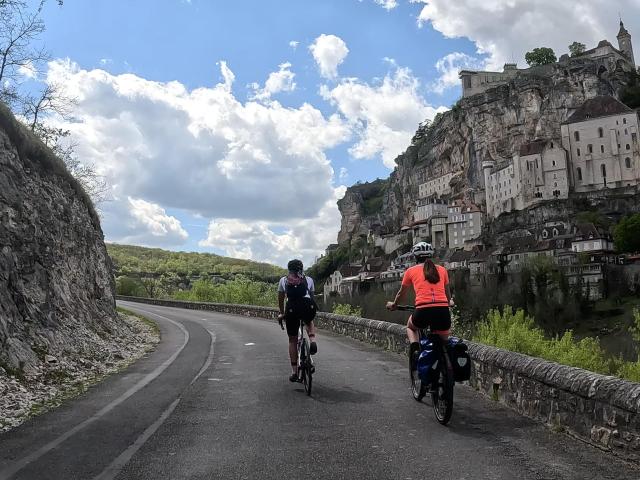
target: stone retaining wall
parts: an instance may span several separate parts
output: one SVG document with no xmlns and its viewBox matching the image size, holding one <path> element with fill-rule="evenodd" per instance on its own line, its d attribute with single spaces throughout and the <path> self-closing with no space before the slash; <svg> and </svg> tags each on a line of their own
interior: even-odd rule
<svg viewBox="0 0 640 480">
<path fill-rule="evenodd" d="M 493 399 L 501 402 L 528 417 L 551 426 L 626 459 L 640 464 L 640 384 L 619 379 L 472 342 L 467 342 L 472 360 L 471 386 Z M 405 353 L 407 348 L 405 328 L 401 325 L 375 320 L 319 312 L 316 318 L 317 327 L 355 338 L 398 353 Z M 157 305 L 203 310 L 275 320 L 278 312 L 276 308 L 163 300 L 117 296 L 118 299 Z"/>
</svg>

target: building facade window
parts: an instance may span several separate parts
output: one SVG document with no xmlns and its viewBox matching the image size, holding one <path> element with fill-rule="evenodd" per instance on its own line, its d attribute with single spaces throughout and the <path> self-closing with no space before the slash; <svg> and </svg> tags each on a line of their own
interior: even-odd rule
<svg viewBox="0 0 640 480">
<path fill-rule="evenodd" d="M 600 145 L 601 154 L 602 153 L 604 153 L 604 145 Z"/>
<path fill-rule="evenodd" d="M 580 135 L 578 131 L 575 131 L 574 133 L 574 137 L 575 141 L 580 141 Z"/>
<path fill-rule="evenodd" d="M 605 178 L 606 180 L 606 166 L 605 164 L 601 164 L 601 173 L 604 179 Z"/>
<path fill-rule="evenodd" d="M 627 123 L 627 119 L 625 118 L 623 118 L 623 124 L 626 124 Z"/>
<path fill-rule="evenodd" d="M 581 154 L 580 148 L 577 148 L 577 155 L 578 157 L 582 155 Z"/>
<path fill-rule="evenodd" d="M 593 148 L 592 144 L 588 144 L 587 147 L 587 151 L 589 154 L 593 153 Z"/>
<path fill-rule="evenodd" d="M 599 127 L 598 130 L 598 134 L 599 138 L 603 138 L 604 134 L 603 128 L 601 127 Z"/>
<path fill-rule="evenodd" d="M 631 169 L 631 159 L 628 157 L 626 157 L 625 160 L 625 167 L 629 169 L 630 167 Z"/>
<path fill-rule="evenodd" d="M 630 145 L 628 144 L 626 144 L 626 150 L 630 150 Z"/>
<path fill-rule="evenodd" d="M 580 167 L 579 168 L 578 166 L 577 171 L 578 180 L 581 181 L 583 180 L 582 173 L 582 171 Z"/>
</svg>

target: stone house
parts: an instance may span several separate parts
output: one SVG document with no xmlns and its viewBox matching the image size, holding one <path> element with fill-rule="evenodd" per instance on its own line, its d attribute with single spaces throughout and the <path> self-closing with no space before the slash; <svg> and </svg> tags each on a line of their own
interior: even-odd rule
<svg viewBox="0 0 640 480">
<path fill-rule="evenodd" d="M 574 236 L 572 242 L 572 251 L 578 253 L 586 253 L 589 255 L 593 255 L 597 254 L 601 256 L 603 254 L 608 257 L 614 250 L 614 246 L 612 237 L 610 233 L 601 228 L 590 223 L 588 224 L 580 224 L 576 226 Z"/>
<path fill-rule="evenodd" d="M 344 280 L 345 279 L 357 275 L 362 267 L 361 265 L 344 265 L 331 274 L 327 279 L 324 286 L 324 295 L 325 301 L 332 295 L 340 294 L 340 288 Z"/>
</svg>

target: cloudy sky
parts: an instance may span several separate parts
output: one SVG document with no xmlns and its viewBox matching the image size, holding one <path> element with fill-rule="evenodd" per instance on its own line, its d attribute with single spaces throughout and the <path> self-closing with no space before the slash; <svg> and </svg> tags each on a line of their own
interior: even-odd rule
<svg viewBox="0 0 640 480">
<path fill-rule="evenodd" d="M 335 202 L 352 183 L 387 177 L 420 122 L 451 106 L 459 96 L 458 69 L 502 66 L 505 61 L 517 61 L 522 66 L 525 51 L 538 46 L 551 46 L 560 56 L 574 39 L 591 46 L 604 37 L 615 43 L 619 12 L 631 34 L 640 33 L 640 1 L 586 0 L 580 3 L 545 0 L 250 0 L 65 0 L 63 8 L 49 1 L 43 15 L 48 28 L 42 39 L 54 58 L 41 80 L 63 86 L 66 95 L 77 100 L 72 119 L 62 123 L 71 131 L 81 160 L 93 163 L 111 184 L 110 201 L 102 205 L 103 228 L 108 241 L 216 253 L 282 264 L 295 255 L 309 262 L 336 239 L 340 218 Z"/>
</svg>

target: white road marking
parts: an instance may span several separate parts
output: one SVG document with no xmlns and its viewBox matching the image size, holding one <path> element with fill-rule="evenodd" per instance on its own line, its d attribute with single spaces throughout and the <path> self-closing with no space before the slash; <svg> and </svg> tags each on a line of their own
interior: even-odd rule
<svg viewBox="0 0 640 480">
<path fill-rule="evenodd" d="M 207 380 L 212 381 L 217 381 L 215 382 L 223 381 L 223 379 L 219 378 L 210 378 Z"/>
<path fill-rule="evenodd" d="M 249 343 L 245 343 L 245 346 L 252 346 L 256 344 L 252 342 L 251 342 Z"/>
<path fill-rule="evenodd" d="M 189 340 L 189 333 L 182 324 L 161 315 L 143 310 L 143 312 L 157 316 L 166 320 L 178 327 L 184 333 L 184 340 L 182 345 L 166 360 L 154 370 L 120 396 L 108 404 L 96 413 L 69 430 L 43 446 L 34 452 L 11 464 L 6 468 L 0 471 L 0 479 L 9 478 L 22 469 L 55 448 L 74 435 L 89 425 L 98 420 L 144 387 L 160 375 L 167 368 L 171 365 L 187 344 Z"/>
</svg>

